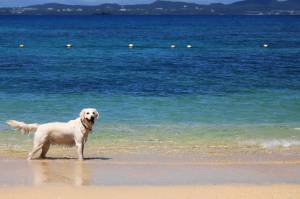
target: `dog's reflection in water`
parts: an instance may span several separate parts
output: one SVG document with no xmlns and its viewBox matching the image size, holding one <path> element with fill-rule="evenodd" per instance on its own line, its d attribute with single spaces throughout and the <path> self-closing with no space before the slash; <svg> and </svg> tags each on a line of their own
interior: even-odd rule
<svg viewBox="0 0 300 199">
<path fill-rule="evenodd" d="M 54 184 L 61 184 L 61 183 L 65 184 L 81 186 L 82 185 L 88 185 L 90 182 L 90 171 L 86 162 L 73 160 L 54 160 L 56 161 L 48 160 L 36 160 L 38 161 L 33 161 L 29 163 L 33 171 L 33 181 L 35 185 Z"/>
</svg>

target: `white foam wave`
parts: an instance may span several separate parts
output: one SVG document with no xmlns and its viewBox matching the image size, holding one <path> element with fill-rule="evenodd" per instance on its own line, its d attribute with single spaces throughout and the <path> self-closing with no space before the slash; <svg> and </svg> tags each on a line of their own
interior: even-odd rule
<svg viewBox="0 0 300 199">
<path fill-rule="evenodd" d="M 245 142 L 243 142 L 243 144 L 252 145 L 257 145 L 265 149 L 280 148 L 278 147 L 289 148 L 295 146 L 300 146 L 300 140 L 282 139 L 274 139 L 272 140 L 253 140 Z"/>
</svg>

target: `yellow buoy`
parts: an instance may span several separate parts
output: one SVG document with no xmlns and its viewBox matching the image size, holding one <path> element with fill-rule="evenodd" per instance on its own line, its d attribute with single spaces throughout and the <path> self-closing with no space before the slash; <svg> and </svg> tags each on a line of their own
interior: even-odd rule
<svg viewBox="0 0 300 199">
<path fill-rule="evenodd" d="M 192 48 L 192 45 L 187 45 L 186 47 L 188 48 Z"/>
<path fill-rule="evenodd" d="M 19 48 L 24 48 L 26 46 L 23 44 L 19 44 Z"/>
<path fill-rule="evenodd" d="M 128 45 L 129 48 L 133 48 L 135 46 L 131 43 L 129 44 Z"/>
<path fill-rule="evenodd" d="M 176 46 L 177 45 L 173 44 L 169 47 L 174 48 L 176 48 Z"/>
<path fill-rule="evenodd" d="M 72 48 L 72 44 L 66 44 L 66 48 Z"/>
</svg>

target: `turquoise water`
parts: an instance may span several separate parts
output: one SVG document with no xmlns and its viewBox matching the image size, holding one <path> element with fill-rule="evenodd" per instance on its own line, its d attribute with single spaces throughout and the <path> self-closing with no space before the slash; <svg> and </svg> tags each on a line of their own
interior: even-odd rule
<svg viewBox="0 0 300 199">
<path fill-rule="evenodd" d="M 230 17 L 178 16 L 79 16 L 66 17 L 42 16 L 0 16 L 0 129 L 2 148 L 10 147 L 20 151 L 31 139 L 12 133 L 4 122 L 9 119 L 31 122 L 67 121 L 78 116 L 80 109 L 87 107 L 96 107 L 103 115 L 97 123 L 91 139 L 95 148 L 122 148 L 130 151 L 149 150 L 201 150 L 217 146 L 240 148 L 248 147 L 271 148 L 290 148 L 300 145 L 300 131 L 294 129 L 300 126 L 300 56 L 300 22 L 299 17 L 282 17 L 234 16 Z M 64 47 L 68 43 L 73 43 L 73 48 L 68 49 Z M 132 49 L 127 48 L 128 43 L 133 43 L 136 47 Z M 263 43 L 268 43 L 270 48 L 260 48 Z M 175 43 L 178 48 L 172 49 L 168 47 Z M 17 46 L 22 43 L 26 46 L 21 49 Z M 188 44 L 193 45 L 191 49 L 185 48 Z"/>
</svg>

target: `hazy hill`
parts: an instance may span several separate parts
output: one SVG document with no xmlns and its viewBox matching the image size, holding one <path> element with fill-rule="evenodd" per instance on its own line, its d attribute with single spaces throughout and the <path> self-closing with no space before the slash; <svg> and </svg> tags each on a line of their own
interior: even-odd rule
<svg viewBox="0 0 300 199">
<path fill-rule="evenodd" d="M 284 1 L 272 0 L 245 0 L 229 4 L 214 3 L 207 5 L 202 5 L 194 3 L 166 1 L 159 0 L 149 4 L 126 5 L 112 4 L 108 3 L 94 6 L 72 5 L 53 3 L 14 8 L 0 8 L 0 15 L 105 15 L 103 14 L 110 15 L 300 15 L 300 0 L 288 0 Z"/>
</svg>

